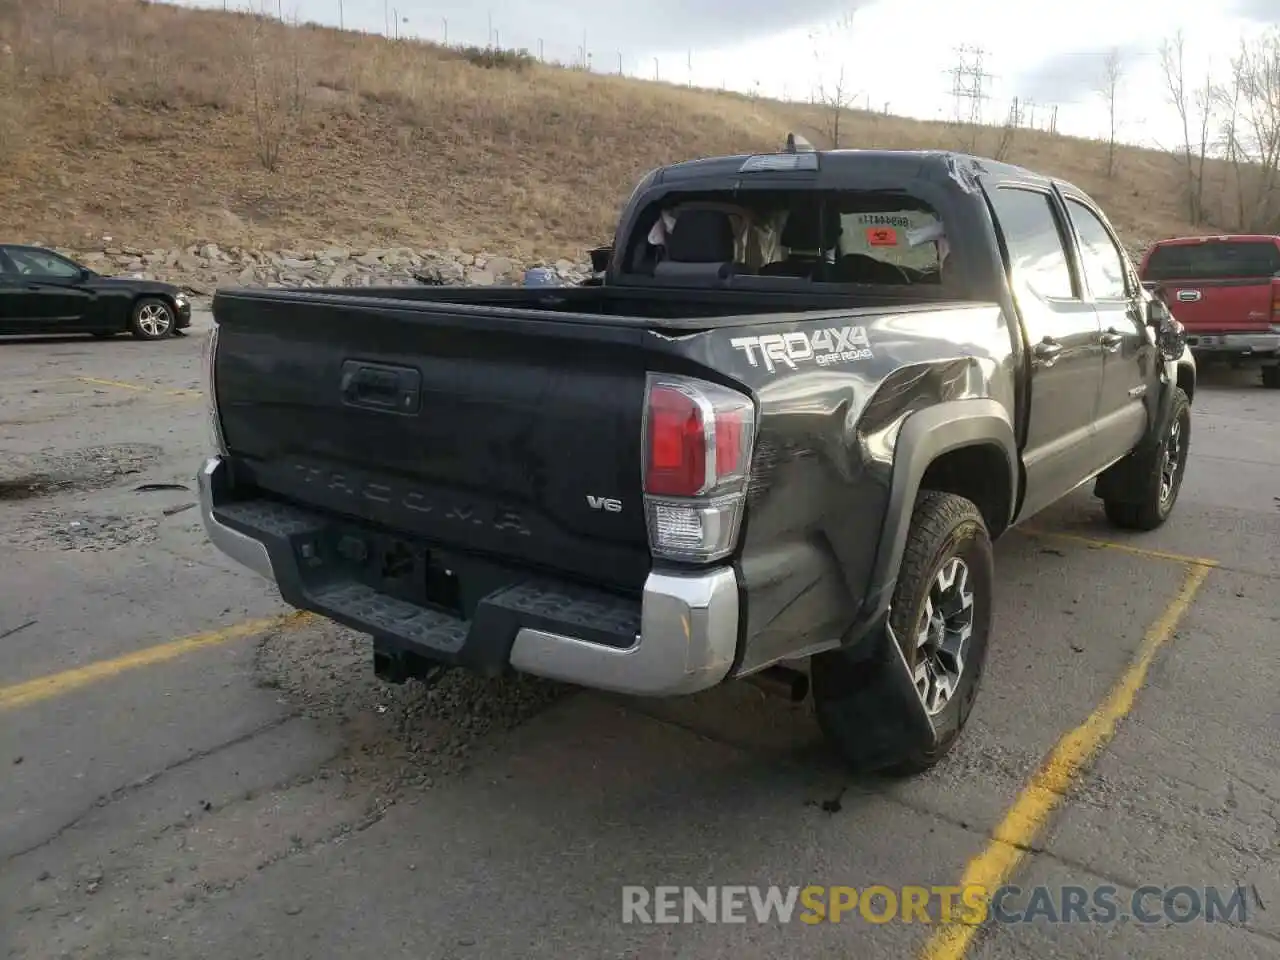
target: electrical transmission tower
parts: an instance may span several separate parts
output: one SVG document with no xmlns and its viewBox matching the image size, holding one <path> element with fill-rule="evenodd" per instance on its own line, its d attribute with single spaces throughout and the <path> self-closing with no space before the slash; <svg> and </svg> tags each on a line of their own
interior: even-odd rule
<svg viewBox="0 0 1280 960">
<path fill-rule="evenodd" d="M 988 88 L 993 76 L 984 70 L 984 59 L 985 53 L 983 49 L 962 45 L 956 49 L 958 60 L 956 66 L 949 72 L 952 79 L 951 93 L 954 100 L 955 117 L 956 123 L 982 124 L 983 103 L 990 98 Z"/>
</svg>

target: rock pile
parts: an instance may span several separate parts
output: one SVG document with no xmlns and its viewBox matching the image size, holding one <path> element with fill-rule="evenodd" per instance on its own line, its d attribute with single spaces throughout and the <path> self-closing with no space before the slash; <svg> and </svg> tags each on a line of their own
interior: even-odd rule
<svg viewBox="0 0 1280 960">
<path fill-rule="evenodd" d="M 549 266 L 565 283 L 578 283 L 591 275 L 590 260 L 528 260 L 486 253 L 469 254 L 457 249 L 440 250 L 399 247 L 356 249 L 338 246 L 317 250 L 262 251 L 207 243 L 176 249 L 143 250 L 135 247 L 106 245 L 97 251 L 61 251 L 105 275 L 133 275 L 174 283 L 201 297 L 211 295 L 217 287 L 235 286 L 300 287 L 321 286 L 378 286 L 421 283 L 488 286 L 520 283 L 527 268 Z M 1125 243 L 1135 264 L 1139 262 L 1149 243 Z"/>
<path fill-rule="evenodd" d="M 63 252 L 103 275 L 135 275 L 177 284 L 197 295 L 210 295 L 217 287 L 238 286 L 376 286 L 422 283 L 487 286 L 520 283 L 525 270 L 533 266 L 550 267 L 564 282 L 577 283 L 591 275 L 590 261 L 528 261 L 484 253 L 475 256 L 456 249 L 442 250 L 404 248 L 358 249 L 337 246 L 320 250 L 261 251 L 206 243 L 179 249 L 142 250 L 135 247 L 106 245 L 102 250 Z"/>
</svg>

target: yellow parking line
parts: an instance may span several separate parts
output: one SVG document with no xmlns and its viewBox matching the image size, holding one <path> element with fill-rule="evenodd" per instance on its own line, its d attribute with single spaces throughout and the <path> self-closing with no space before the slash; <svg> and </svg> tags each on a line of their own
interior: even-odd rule
<svg viewBox="0 0 1280 960">
<path fill-rule="evenodd" d="M 1034 528 L 1015 527 L 1014 530 L 1027 536 L 1035 538 L 1054 539 L 1089 546 L 1095 548 L 1119 551 L 1142 557 L 1210 568 L 1219 566 L 1219 561 L 1211 559 L 1134 546 L 1126 543 Z"/>
<path fill-rule="evenodd" d="M 156 388 L 122 381 L 101 378 L 87 377 L 77 377 L 76 379 L 82 382 L 104 386 L 109 386 L 136 392 L 156 392 Z M 168 395 L 180 396 L 203 397 L 203 391 L 185 388 L 177 388 L 163 391 Z"/>
<path fill-rule="evenodd" d="M 128 390 L 140 392 L 149 392 L 149 388 L 145 386 L 109 379 L 89 377 L 76 377 L 80 381 L 92 384 L 115 387 Z"/>
<path fill-rule="evenodd" d="M 0 688 L 0 712 L 46 700 L 138 668 L 149 666 L 175 659 L 189 653 L 274 629 L 287 629 L 299 626 L 314 618 L 310 613 L 298 611 L 286 615 L 251 620 L 230 626 L 181 638 L 114 658 L 100 661 L 66 671 Z"/>
<path fill-rule="evenodd" d="M 1156 654 L 1171 637 L 1209 573 L 1212 566 L 1200 562 L 1189 564 L 1186 576 L 1175 598 L 1146 632 L 1135 658 L 1101 705 L 1092 712 L 1084 722 L 1061 738 L 998 824 L 986 849 L 969 863 L 960 884 L 961 888 L 978 887 L 989 895 L 1010 878 L 1057 805 L 1090 762 L 1114 737 L 1118 724 L 1130 711 Z M 921 960 L 961 960 L 980 928 L 976 923 L 958 922 L 941 927 L 926 944 L 920 955 Z"/>
</svg>

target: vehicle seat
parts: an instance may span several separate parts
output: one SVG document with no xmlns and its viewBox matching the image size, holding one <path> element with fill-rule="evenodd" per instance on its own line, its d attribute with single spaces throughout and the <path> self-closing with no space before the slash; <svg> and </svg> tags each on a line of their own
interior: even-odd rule
<svg viewBox="0 0 1280 960">
<path fill-rule="evenodd" d="M 735 273 L 749 273 L 751 269 L 744 264 L 735 263 L 736 246 L 733 225 L 728 214 L 720 209 L 694 209 L 681 211 L 666 241 L 665 256 L 654 268 L 654 278 L 678 279 L 725 278 Z"/>
<path fill-rule="evenodd" d="M 820 205 L 810 204 L 790 210 L 780 238 L 781 244 L 789 250 L 788 255 L 785 259 L 764 265 L 759 272 L 761 276 L 774 276 L 810 278 L 825 265 L 824 251 L 837 247 L 842 230 L 838 216 L 831 214 L 823 225 Z"/>
</svg>

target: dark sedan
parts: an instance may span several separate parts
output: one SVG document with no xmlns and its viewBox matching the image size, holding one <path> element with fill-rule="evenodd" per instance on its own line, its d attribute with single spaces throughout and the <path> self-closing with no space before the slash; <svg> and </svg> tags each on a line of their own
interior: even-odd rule
<svg viewBox="0 0 1280 960">
<path fill-rule="evenodd" d="M 191 324 L 191 305 L 186 295 L 179 287 L 157 281 L 103 276 L 51 250 L 29 246 L 0 244 L 0 335 L 88 333 L 103 337 L 125 332 L 145 341 L 167 338 Z"/>
</svg>

